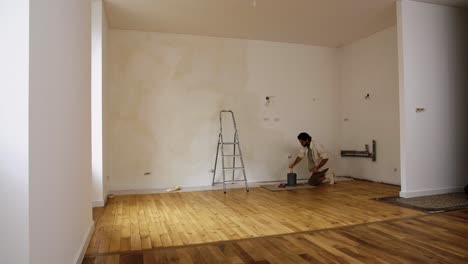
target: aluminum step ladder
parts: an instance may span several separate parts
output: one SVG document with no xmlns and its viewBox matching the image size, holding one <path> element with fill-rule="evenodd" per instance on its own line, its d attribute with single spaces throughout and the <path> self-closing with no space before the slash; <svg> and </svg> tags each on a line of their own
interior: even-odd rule
<svg viewBox="0 0 468 264">
<path fill-rule="evenodd" d="M 242 154 L 236 122 L 233 111 L 229 110 L 222 110 L 219 114 L 220 125 L 220 129 L 215 160 L 214 169 L 212 170 L 213 176 L 212 185 L 218 184 L 222 183 L 224 192 L 226 195 L 226 183 L 244 182 L 245 184 L 246 191 L 249 192 L 249 188 L 245 171 L 245 167 Z M 233 142 L 225 142 L 223 135 L 223 115 L 227 115 L 225 114 L 230 114 L 233 124 L 234 131 Z M 221 182 L 215 182 L 216 170 L 217 169 L 218 157 L 221 149 L 222 180 Z M 231 145 L 233 149 L 232 154 L 225 154 L 224 145 Z M 239 180 L 235 180 L 235 171 L 242 170 L 243 179 Z M 232 158 L 232 167 L 225 167 L 225 158 Z M 226 181 L 226 171 L 232 171 L 232 179 Z M 240 166 L 236 168 L 236 159 L 240 160 Z"/>
</svg>

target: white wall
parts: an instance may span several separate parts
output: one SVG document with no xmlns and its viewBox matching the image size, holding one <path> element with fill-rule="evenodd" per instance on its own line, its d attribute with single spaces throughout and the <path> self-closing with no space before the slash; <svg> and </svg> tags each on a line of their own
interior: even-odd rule
<svg viewBox="0 0 468 264">
<path fill-rule="evenodd" d="M 108 152 L 112 162 L 110 172 L 112 190 L 160 188 L 176 185 L 189 186 L 204 186 L 212 184 L 209 170 L 213 167 L 218 131 L 218 110 L 231 108 L 237 116 L 249 181 L 284 179 L 287 171 L 287 153 L 295 154 L 298 150 L 297 134 L 305 130 L 325 146 L 331 155 L 330 165 L 335 167 L 338 156 L 338 119 L 340 115 L 338 108 L 337 56 L 336 49 L 290 44 L 183 35 L 110 30 L 109 35 L 110 62 L 108 108 L 110 119 L 108 128 L 110 141 Z M 274 96 L 269 107 L 265 106 L 265 96 Z M 304 163 L 299 171 L 304 176 Z M 147 177 L 144 172 L 152 172 Z"/>
<path fill-rule="evenodd" d="M 28 221 L 29 196 L 28 189 L 29 178 L 28 169 L 28 96 L 29 22 L 29 1 L 25 0 L 0 1 L 0 33 L 1 37 L 0 46 L 0 78 L 3 82 L 0 86 L 0 122 L 1 126 L 0 133 L 0 207 L 2 211 L 0 222 L 0 258 L 2 263 L 10 263 L 25 264 L 29 262 L 29 245 L 28 236 L 29 232 Z"/>
<path fill-rule="evenodd" d="M 93 206 L 104 206 L 107 195 L 107 186 L 104 174 L 103 147 L 104 143 L 103 130 L 104 115 L 103 110 L 103 91 L 106 80 L 105 76 L 107 63 L 105 63 L 107 48 L 107 21 L 102 0 L 92 0 L 92 83 L 91 94 L 92 101 L 91 105 L 92 109 L 92 175 L 93 197 Z"/>
<path fill-rule="evenodd" d="M 341 107 L 340 132 L 341 148 L 349 150 L 364 150 L 364 145 L 368 144 L 372 151 L 372 140 L 375 139 L 377 143 L 377 161 L 373 163 L 371 159 L 348 157 L 340 158 L 339 174 L 380 182 L 400 185 L 399 123 L 398 70 L 398 56 L 396 27 L 391 27 L 339 49 L 340 63 L 340 89 L 341 103 L 336 107 Z M 366 94 L 370 95 L 369 99 L 365 99 Z"/>
<path fill-rule="evenodd" d="M 91 115 L 90 110 L 91 74 L 91 2 L 83 0 L 52 0 L 48 1 L 30 1 L 30 88 L 29 107 L 30 133 L 29 137 L 30 165 L 30 213 L 29 217 L 30 239 L 30 255 L 31 263 L 44 263 L 53 264 L 74 263 L 79 257 L 82 248 L 93 225 L 91 213 Z"/>
<path fill-rule="evenodd" d="M 102 149 L 103 155 L 102 157 L 103 161 L 103 187 L 104 201 L 106 201 L 108 192 L 109 184 L 109 171 L 110 163 L 109 156 L 106 151 L 109 149 L 108 145 L 110 144 L 107 130 L 109 121 L 108 106 L 107 108 L 108 101 L 108 97 L 106 97 L 109 88 L 109 67 L 108 58 L 109 54 L 108 43 L 108 33 L 109 29 L 106 12 L 103 7 L 102 14 L 102 78 L 102 136 L 102 140 L 103 145 Z"/>
<path fill-rule="evenodd" d="M 467 97 L 468 48 L 468 14 L 467 10 L 410 1 L 401 1 L 398 6 L 398 22 L 400 69 L 400 112 L 402 179 L 402 189 L 401 196 L 406 197 L 448 192 L 461 189 L 468 181 L 466 170 L 467 158 L 466 151 L 468 130 L 466 120 L 467 105 L 465 101 Z M 425 108 L 425 112 L 415 113 L 417 107 Z"/>
</svg>

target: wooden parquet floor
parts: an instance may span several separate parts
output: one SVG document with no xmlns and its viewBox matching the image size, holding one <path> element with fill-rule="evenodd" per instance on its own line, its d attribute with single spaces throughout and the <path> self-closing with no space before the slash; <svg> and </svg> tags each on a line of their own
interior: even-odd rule
<svg viewBox="0 0 468 264">
<path fill-rule="evenodd" d="M 109 200 L 105 208 L 95 209 L 96 227 L 86 254 L 88 257 L 103 254 L 137 252 L 151 249 L 226 241 L 320 230 L 423 215 L 424 213 L 371 200 L 372 198 L 397 195 L 400 187 L 362 181 L 349 181 L 312 189 L 277 192 L 273 192 L 260 188 L 253 188 L 249 194 L 242 189 L 230 190 L 226 195 L 221 191 L 212 191 L 116 196 Z"/>
<path fill-rule="evenodd" d="M 118 254 L 108 254 L 86 257 L 83 263 L 92 264 L 102 263 L 113 264 L 197 263 L 337 263 L 468 263 L 468 210 L 461 210 L 452 212 L 417 216 L 322 230 L 283 235 L 245 239 L 235 241 L 217 242 L 198 245 L 178 246 Z"/>
</svg>

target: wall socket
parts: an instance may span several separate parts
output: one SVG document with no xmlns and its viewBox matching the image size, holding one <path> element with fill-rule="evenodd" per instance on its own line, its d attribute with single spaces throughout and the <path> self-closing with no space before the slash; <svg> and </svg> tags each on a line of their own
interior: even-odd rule
<svg viewBox="0 0 468 264">
<path fill-rule="evenodd" d="M 417 107 L 419 108 L 416 108 L 415 112 L 416 110 L 416 113 L 424 112 L 425 110 L 425 108 Z"/>
</svg>

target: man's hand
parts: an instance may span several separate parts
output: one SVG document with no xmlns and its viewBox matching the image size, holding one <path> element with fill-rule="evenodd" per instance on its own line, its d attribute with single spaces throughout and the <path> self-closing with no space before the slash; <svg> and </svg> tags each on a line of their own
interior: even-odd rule
<svg viewBox="0 0 468 264">
<path fill-rule="evenodd" d="M 291 169 L 296 165 L 302 160 L 301 158 L 297 157 L 295 161 L 293 163 L 289 164 L 289 168 Z"/>
<path fill-rule="evenodd" d="M 321 164 L 319 164 L 312 169 L 311 172 L 314 174 L 320 171 L 318 170 L 321 168 L 327 163 L 328 159 L 322 159 L 320 163 Z"/>
</svg>

